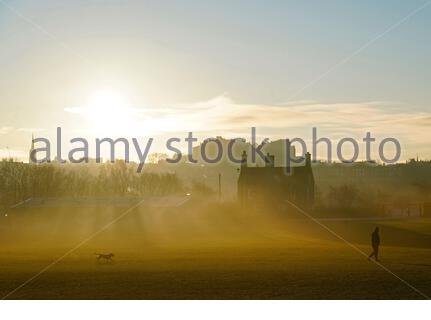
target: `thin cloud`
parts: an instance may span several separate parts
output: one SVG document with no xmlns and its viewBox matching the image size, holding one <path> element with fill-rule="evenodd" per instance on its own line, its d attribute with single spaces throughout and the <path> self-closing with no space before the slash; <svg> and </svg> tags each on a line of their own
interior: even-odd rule
<svg viewBox="0 0 431 320">
<path fill-rule="evenodd" d="M 268 137 L 289 134 L 300 136 L 306 130 L 310 132 L 312 127 L 317 127 L 320 132 L 329 138 L 335 138 L 342 136 L 362 137 L 369 131 L 378 136 L 391 136 L 407 142 L 417 144 L 425 142 L 428 135 L 423 133 L 431 123 L 431 112 L 425 112 L 405 111 L 406 107 L 400 108 L 401 104 L 397 102 L 385 101 L 334 103 L 322 103 L 314 101 L 300 101 L 287 104 L 261 104 L 239 103 L 225 95 L 221 95 L 205 101 L 183 104 L 163 106 L 159 108 L 129 108 L 124 112 L 135 112 L 143 117 L 135 117 L 137 128 L 146 128 L 154 134 L 167 133 L 178 133 L 192 131 L 198 133 L 212 133 L 216 135 L 224 135 L 228 132 L 248 136 L 250 127 L 256 127 L 264 134 L 268 133 Z M 64 111 L 81 114 L 87 112 L 87 108 L 66 108 Z"/>
<path fill-rule="evenodd" d="M 207 127 L 208 123 L 224 127 L 236 127 L 245 125 L 252 126 L 277 127 L 285 127 L 292 124 L 295 126 L 302 125 L 326 125 L 330 124 L 336 127 L 347 127 L 353 124 L 357 124 L 361 122 L 364 127 L 374 127 L 383 123 L 388 123 L 404 121 L 413 121 L 417 119 L 424 119 L 431 117 L 431 113 L 407 112 L 396 111 L 395 105 L 388 102 L 330 103 L 322 103 L 301 101 L 297 104 L 291 103 L 288 105 L 246 104 L 238 103 L 227 97 L 223 96 L 214 98 L 204 102 L 195 103 L 188 105 L 180 105 L 178 108 L 170 107 L 170 111 L 180 111 L 178 116 L 190 119 L 194 119 L 201 118 Z"/>
<path fill-rule="evenodd" d="M 65 110 L 64 111 L 69 113 L 85 115 L 88 114 L 92 114 L 96 112 L 103 112 L 103 110 L 104 109 L 96 110 L 90 107 L 67 107 L 63 109 Z M 146 109 L 140 108 L 136 108 L 122 107 L 120 110 L 126 114 L 131 115 L 135 115 L 139 116 L 143 114 L 145 110 Z"/>
<path fill-rule="evenodd" d="M 5 135 L 3 134 L 7 134 L 13 131 L 14 129 L 13 127 L 9 126 L 2 126 L 4 127 L 0 127 L 0 134 Z"/>
<path fill-rule="evenodd" d="M 43 128 L 19 128 L 18 131 L 28 133 L 32 133 L 43 132 L 47 130 Z"/>
</svg>

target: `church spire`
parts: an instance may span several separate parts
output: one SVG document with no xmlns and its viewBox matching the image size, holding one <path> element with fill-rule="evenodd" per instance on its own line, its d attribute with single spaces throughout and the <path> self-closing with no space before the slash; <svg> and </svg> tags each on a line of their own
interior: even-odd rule
<svg viewBox="0 0 431 320">
<path fill-rule="evenodd" d="M 34 147 L 34 135 L 32 132 L 32 136 L 31 147 L 29 151 L 29 163 L 34 163 L 34 162 L 32 158 L 32 153 L 35 148 Z"/>
</svg>

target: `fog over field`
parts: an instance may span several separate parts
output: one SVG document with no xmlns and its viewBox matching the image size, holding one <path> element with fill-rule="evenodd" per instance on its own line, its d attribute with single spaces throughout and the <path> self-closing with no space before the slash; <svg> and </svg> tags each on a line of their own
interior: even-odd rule
<svg viewBox="0 0 431 320">
<path fill-rule="evenodd" d="M 380 225 L 383 241 L 381 258 L 385 266 L 426 294 L 430 295 L 431 239 L 431 221 L 419 220 L 397 224 L 395 220 L 386 221 L 338 219 L 314 221 L 297 213 L 288 216 L 270 212 L 244 211 L 237 204 L 195 203 L 191 200 L 188 204 L 176 207 L 142 204 L 130 211 L 125 206 L 75 206 L 61 207 L 39 206 L 16 209 L 1 218 L 0 277 L 0 293 L 5 296 L 49 265 L 45 272 L 8 296 L 12 299 L 61 298 L 131 299 L 142 298 L 162 299 L 205 298 L 233 299 L 328 298 L 376 299 L 397 298 L 417 299 L 423 296 L 366 258 L 359 251 L 369 254 L 369 235 L 376 225 Z M 113 262 L 98 261 L 94 253 L 114 253 Z M 324 224 L 358 249 L 356 250 L 326 230 L 319 223 Z"/>
</svg>

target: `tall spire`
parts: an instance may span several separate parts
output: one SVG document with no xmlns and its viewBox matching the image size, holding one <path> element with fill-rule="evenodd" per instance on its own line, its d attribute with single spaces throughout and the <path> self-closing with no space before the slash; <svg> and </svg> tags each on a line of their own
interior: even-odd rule
<svg viewBox="0 0 431 320">
<path fill-rule="evenodd" d="M 31 147 L 29 151 L 29 162 L 30 164 L 34 162 L 32 158 L 32 153 L 34 149 L 34 135 L 32 132 L 32 136 Z"/>
</svg>

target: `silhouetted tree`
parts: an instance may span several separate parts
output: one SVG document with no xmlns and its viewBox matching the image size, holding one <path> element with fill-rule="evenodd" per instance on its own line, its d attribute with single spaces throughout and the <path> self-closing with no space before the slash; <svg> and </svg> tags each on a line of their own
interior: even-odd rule
<svg viewBox="0 0 431 320">
<path fill-rule="evenodd" d="M 169 173 L 136 173 L 136 166 L 130 165 L 121 160 L 115 162 L 96 165 L 77 164 L 73 165 L 43 164 L 26 164 L 3 159 L 0 163 L 0 206 L 6 207 L 32 197 L 54 197 L 69 196 L 76 197 L 89 196 L 164 195 L 179 193 L 182 189 L 181 183 L 175 174 Z"/>
</svg>

